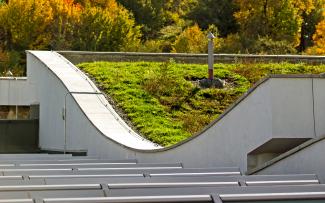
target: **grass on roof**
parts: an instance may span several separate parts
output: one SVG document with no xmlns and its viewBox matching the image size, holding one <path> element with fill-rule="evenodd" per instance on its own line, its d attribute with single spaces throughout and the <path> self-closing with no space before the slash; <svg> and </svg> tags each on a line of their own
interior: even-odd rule
<svg viewBox="0 0 325 203">
<path fill-rule="evenodd" d="M 199 132 L 207 125 L 216 118 L 244 93 L 256 82 L 269 74 L 317 74 L 325 72 L 325 65 L 316 66 L 301 64 L 290 64 L 286 63 L 274 64 L 215 64 L 215 77 L 225 80 L 226 84 L 224 89 L 209 88 L 205 89 L 198 87 L 197 80 L 206 78 L 207 72 L 207 65 L 187 64 L 178 64 L 172 61 L 164 63 L 150 62 L 96 62 L 79 64 L 78 66 L 90 76 L 96 82 L 100 89 L 106 93 L 114 102 L 121 115 L 130 120 L 135 130 L 139 132 L 148 139 L 163 146 L 169 146 L 177 143 Z"/>
</svg>

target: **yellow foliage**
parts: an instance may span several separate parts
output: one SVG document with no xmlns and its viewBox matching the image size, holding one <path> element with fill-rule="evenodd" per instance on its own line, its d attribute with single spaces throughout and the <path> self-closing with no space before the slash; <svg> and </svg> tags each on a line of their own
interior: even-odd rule
<svg viewBox="0 0 325 203">
<path fill-rule="evenodd" d="M 207 38 L 204 33 L 201 30 L 197 24 L 195 24 L 195 25 L 186 29 L 177 37 L 175 42 L 173 45 L 173 52 L 182 53 L 205 53 L 207 49 Z"/>
<path fill-rule="evenodd" d="M 18 48 L 23 47 L 29 49 L 44 49 L 50 40 L 50 34 L 46 31 L 51 24 L 53 18 L 52 11 L 48 0 L 37 0 L 33 1 L 29 0 L 10 0 L 8 4 L 2 4 L 0 12 L 0 24 L 6 33 L 10 33 L 10 40 L 11 46 Z"/>
<path fill-rule="evenodd" d="M 307 52 L 309 54 L 314 54 L 325 55 L 325 10 L 323 13 L 323 17 L 324 17 L 322 21 L 318 23 L 316 27 L 316 31 L 314 35 L 313 34 L 314 46 L 308 49 Z"/>
<path fill-rule="evenodd" d="M 298 46 L 300 42 L 301 32 L 301 26 L 304 20 L 303 16 L 308 15 L 315 10 L 316 6 L 321 0 L 263 0 L 259 1 L 253 0 L 235 0 L 240 9 L 234 15 L 241 28 L 241 32 L 245 37 L 253 40 L 259 37 L 268 37 L 276 41 L 286 40 L 294 46 Z"/>
<path fill-rule="evenodd" d="M 81 6 L 79 4 L 75 4 L 73 0 L 49 0 L 53 15 L 53 19 L 52 24 L 50 31 L 52 36 L 51 44 L 50 44 L 52 49 L 69 49 L 71 46 L 71 42 L 73 39 L 73 33 L 75 25 L 79 22 L 80 15 L 82 10 Z"/>
<path fill-rule="evenodd" d="M 0 5 L 0 49 L 9 50 L 23 51 L 27 49 L 66 49 L 89 50 L 116 51 L 127 50 L 129 51 L 136 50 L 140 42 L 141 35 L 139 26 L 136 26 L 132 15 L 114 0 L 86 0 L 82 7 L 73 0 L 10 0 L 9 3 L 4 3 Z"/>
<path fill-rule="evenodd" d="M 74 48 L 78 50 L 107 51 L 135 51 L 139 46 L 141 34 L 140 31 L 140 27 L 135 25 L 135 21 L 127 10 L 117 4 L 115 0 L 97 0 L 95 6 L 87 6 L 82 10 L 82 14 L 80 17 L 80 22 L 75 32 Z"/>
<path fill-rule="evenodd" d="M 315 10 L 315 0 L 296 0 L 294 1 L 293 2 L 294 6 L 300 10 L 298 11 L 305 12 L 307 14 L 309 14 L 314 8 Z"/>
</svg>

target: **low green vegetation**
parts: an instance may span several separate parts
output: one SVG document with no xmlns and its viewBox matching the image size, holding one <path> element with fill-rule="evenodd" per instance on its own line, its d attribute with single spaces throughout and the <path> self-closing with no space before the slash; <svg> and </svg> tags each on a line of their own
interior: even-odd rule
<svg viewBox="0 0 325 203">
<path fill-rule="evenodd" d="M 262 78 L 269 74 L 316 74 L 325 72 L 325 65 L 316 66 L 301 64 L 289 64 L 285 63 L 277 64 L 215 64 L 215 77 L 223 79 L 226 83 L 224 89 L 210 88 L 200 88 L 198 80 L 206 77 L 207 73 L 207 65 L 183 64 L 178 64 L 171 61 L 167 63 L 141 62 L 106 62 L 84 63 L 78 66 L 93 78 L 100 88 L 108 95 L 112 98 L 116 105 L 131 122 L 138 132 L 150 140 L 161 145 L 166 146 L 172 145 L 191 136 L 200 131 L 208 124 L 217 117 L 256 82 Z"/>
</svg>

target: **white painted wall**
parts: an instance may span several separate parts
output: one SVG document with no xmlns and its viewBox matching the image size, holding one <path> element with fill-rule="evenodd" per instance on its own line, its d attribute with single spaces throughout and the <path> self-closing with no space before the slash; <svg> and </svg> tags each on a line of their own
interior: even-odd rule
<svg viewBox="0 0 325 203">
<path fill-rule="evenodd" d="M 65 144 L 68 151 L 78 151 L 87 150 L 89 155 L 115 159 L 124 158 L 136 158 L 142 162 L 167 162 L 180 161 L 187 167 L 230 166 L 239 166 L 244 172 L 246 169 L 247 153 L 273 138 L 313 138 L 315 134 L 314 126 L 317 127 L 317 134 L 325 133 L 325 129 L 321 125 L 321 121 L 314 122 L 313 111 L 313 101 L 312 86 L 321 88 L 322 79 L 315 85 L 312 78 L 271 78 L 259 86 L 220 120 L 214 124 L 200 135 L 187 142 L 170 149 L 159 149 L 153 144 L 141 138 L 129 129 L 113 111 L 110 105 L 100 96 L 95 94 L 98 90 L 91 81 L 71 64 L 54 52 L 30 51 L 27 55 L 27 67 L 30 83 L 35 87 L 40 103 L 40 145 L 42 149 L 59 150 L 64 150 Z M 321 103 L 325 98 L 321 91 L 314 89 L 317 94 L 317 109 L 325 104 Z M 62 111 L 66 108 L 66 122 L 62 118 Z M 325 114 L 317 114 L 316 119 L 321 119 Z M 67 95 L 68 91 L 73 93 Z"/>
<path fill-rule="evenodd" d="M 26 78 L 4 77 L 0 77 L 0 105 L 28 105 L 32 104 L 37 103 L 35 92 L 28 83 Z"/>
</svg>

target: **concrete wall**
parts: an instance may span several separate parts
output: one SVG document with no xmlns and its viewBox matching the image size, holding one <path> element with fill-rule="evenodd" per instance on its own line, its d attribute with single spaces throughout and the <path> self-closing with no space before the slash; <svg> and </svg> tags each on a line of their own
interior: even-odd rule
<svg viewBox="0 0 325 203">
<path fill-rule="evenodd" d="M 318 119 L 322 119 L 324 114 L 316 114 L 315 110 L 322 107 L 325 93 L 320 90 L 323 79 L 306 78 L 297 76 L 286 78 L 277 77 L 266 80 L 248 93 L 218 119 L 199 135 L 170 148 L 162 149 L 138 136 L 123 122 L 89 79 L 65 59 L 54 52 L 31 51 L 27 53 L 27 67 L 30 83 L 35 87 L 40 103 L 40 147 L 45 150 L 87 151 L 91 155 L 114 159 L 127 158 L 136 158 L 142 162 L 169 162 L 178 161 L 189 167 L 212 166 L 239 166 L 245 172 L 247 165 L 247 153 L 273 138 L 314 138 L 316 134 L 324 134 L 325 130 Z"/>
<path fill-rule="evenodd" d="M 27 81 L 27 78 L 2 77 L 0 77 L 0 105 L 29 105 L 37 102 L 36 99 L 35 93 Z"/>
<path fill-rule="evenodd" d="M 70 61 L 75 64 L 84 62 L 101 61 L 159 61 L 157 62 L 167 61 L 171 58 L 178 62 L 191 63 L 207 64 L 207 54 L 199 54 L 165 53 L 150 53 L 128 52 L 98 52 L 76 51 L 59 51 L 59 53 L 66 57 Z M 215 54 L 215 62 L 220 63 L 254 62 L 285 62 L 296 63 L 319 64 L 325 64 L 325 57 L 323 56 L 294 55 L 261 55 L 239 54 Z"/>
<path fill-rule="evenodd" d="M 314 107 L 315 125 L 315 132 L 318 137 L 321 136 L 325 135 L 325 106 L 324 108 L 325 102 L 325 90 L 324 92 L 325 84 L 325 79 L 314 79 L 313 82 L 313 86 L 314 86 L 313 90 L 314 98 L 314 103 L 315 109 Z"/>
<path fill-rule="evenodd" d="M 317 78 L 313 78 L 313 89 L 314 101 L 315 129 L 315 133 L 317 136 L 315 139 L 301 145 L 285 154 L 282 155 L 271 161 L 267 164 L 265 168 L 258 170 L 253 174 L 277 174 L 308 173 L 317 174 L 319 177 L 322 183 L 325 183 L 325 159 L 323 155 L 325 146 L 325 107 L 324 109 L 325 101 L 325 93 L 324 89 L 325 85 L 325 79 Z"/>
<path fill-rule="evenodd" d="M 325 139 L 323 138 L 317 142 L 292 154 L 272 164 L 261 170 L 254 173 L 255 174 L 290 174 L 294 173 L 301 174 L 317 174 L 319 179 L 320 179 L 321 183 L 325 184 L 325 160 L 323 154 L 325 146 Z"/>
<path fill-rule="evenodd" d="M 314 130 L 313 105 L 313 78 L 279 78 L 277 79 L 273 79 L 270 81 L 271 85 L 270 99 L 271 103 L 272 113 L 272 136 L 276 138 L 284 138 L 288 137 L 295 138 L 307 136 L 308 137 L 312 137 L 316 136 Z"/>
<path fill-rule="evenodd" d="M 0 120 L 0 153 L 27 153 L 34 152 L 38 150 L 38 120 Z"/>
</svg>

